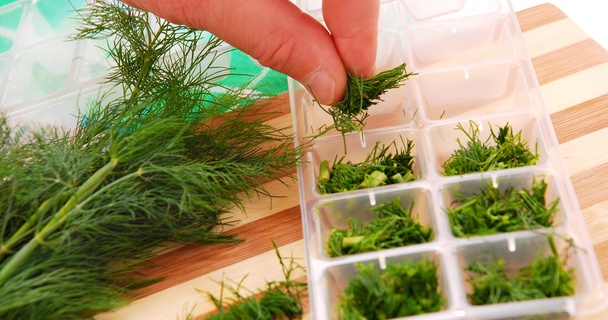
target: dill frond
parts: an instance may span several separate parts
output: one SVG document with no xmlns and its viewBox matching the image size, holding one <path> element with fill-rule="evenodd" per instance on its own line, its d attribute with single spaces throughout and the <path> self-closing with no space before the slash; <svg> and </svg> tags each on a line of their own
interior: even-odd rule
<svg viewBox="0 0 608 320">
<path fill-rule="evenodd" d="M 406 64 L 402 64 L 394 68 L 381 72 L 370 78 L 362 79 L 347 71 L 347 88 L 344 98 L 334 106 L 328 107 L 323 106 L 315 100 L 315 103 L 325 112 L 332 117 L 333 124 L 319 129 L 319 133 L 315 137 L 321 136 L 330 130 L 335 129 L 343 135 L 350 132 L 360 132 L 365 128 L 366 121 L 369 116 L 368 109 L 382 101 L 382 97 L 388 90 L 397 88 L 403 85 L 405 80 L 416 73 L 406 72 Z"/>
</svg>

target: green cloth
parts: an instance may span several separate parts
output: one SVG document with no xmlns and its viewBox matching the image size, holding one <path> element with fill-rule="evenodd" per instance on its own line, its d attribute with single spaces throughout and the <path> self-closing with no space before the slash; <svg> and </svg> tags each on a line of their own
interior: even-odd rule
<svg viewBox="0 0 608 320">
<path fill-rule="evenodd" d="M 237 74 L 242 74 L 250 76 L 256 76 L 253 80 L 253 88 L 264 95 L 273 96 L 288 91 L 287 77 L 283 74 L 267 68 L 263 67 L 257 63 L 248 55 L 238 50 L 234 50 L 231 54 L 230 66 L 233 71 L 231 73 Z M 234 76 L 229 76 L 222 81 L 222 84 L 231 87 L 240 87 L 247 84 L 247 81 L 251 81 L 250 77 Z"/>
<path fill-rule="evenodd" d="M 14 42 L 14 38 L 17 32 L 21 19 L 23 11 L 23 7 L 21 6 L 4 7 L 4 5 L 14 2 L 11 0 L 0 0 L 0 54 L 1 54 L 9 50 L 12 46 Z"/>
</svg>

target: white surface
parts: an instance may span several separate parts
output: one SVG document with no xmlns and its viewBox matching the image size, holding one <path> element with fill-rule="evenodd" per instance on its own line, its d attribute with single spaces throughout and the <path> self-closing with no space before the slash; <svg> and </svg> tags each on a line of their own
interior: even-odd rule
<svg viewBox="0 0 608 320">
<path fill-rule="evenodd" d="M 545 3 L 551 3 L 556 6 L 568 16 L 585 32 L 608 51 L 608 1 L 600 0 L 553 0 L 549 1 L 545 0 L 511 0 L 514 11 L 519 11 Z"/>
</svg>

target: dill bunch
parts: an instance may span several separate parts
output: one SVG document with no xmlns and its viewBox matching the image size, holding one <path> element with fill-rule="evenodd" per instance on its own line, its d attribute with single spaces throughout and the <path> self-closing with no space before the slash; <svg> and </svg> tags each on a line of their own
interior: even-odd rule
<svg viewBox="0 0 608 320">
<path fill-rule="evenodd" d="M 264 123 L 269 114 L 256 114 L 257 106 L 248 103 L 264 99 L 245 90 L 221 87 L 216 81 L 231 72 L 228 68 L 214 65 L 223 50 L 221 41 L 196 30 L 173 24 L 115 1 L 98 0 L 88 5 L 81 13 L 83 22 L 75 39 L 106 39 L 108 56 L 116 62 L 107 81 L 115 89 L 90 103 L 89 109 L 78 116 L 78 126 L 71 129 L 55 127 L 11 127 L 4 115 L 0 116 L 0 308 L 1 319 L 80 319 L 127 304 L 132 291 L 160 280 L 147 278 L 139 273 L 142 263 L 167 241 L 200 244 L 235 242 L 239 240 L 221 233 L 220 227 L 231 222 L 221 215 L 236 207 L 242 207 L 247 198 L 267 193 L 263 186 L 264 181 L 287 175 L 300 158 L 300 151 L 292 148 L 292 137 Z"/>
<path fill-rule="evenodd" d="M 479 136 L 480 132 L 479 125 L 470 120 L 470 128 L 468 131 L 459 123 L 456 129 L 465 133 L 468 139 L 465 146 L 458 138 L 459 149 L 454 151 L 450 158 L 442 164 L 444 175 L 450 176 L 476 172 L 482 172 L 535 165 L 539 158 L 537 150 L 533 152 L 526 141 L 522 139 L 522 130 L 514 135 L 512 127 L 507 123 L 504 127 L 499 127 L 496 133 L 490 124 L 490 129 L 491 133 L 486 141 L 482 141 Z M 493 143 L 489 143 L 491 139 Z"/>
<path fill-rule="evenodd" d="M 413 140 L 402 141 L 403 148 L 396 147 L 398 142 L 394 141 L 387 145 L 381 145 L 378 141 L 370 153 L 363 162 L 357 163 L 347 162 L 343 162 L 344 157 L 335 161 L 330 168 L 328 160 L 321 161 L 317 186 L 320 193 L 325 194 L 351 191 L 360 189 L 369 188 L 392 184 L 412 181 L 416 180 L 413 170 L 414 160 L 412 153 L 414 145 Z M 396 150 L 394 153 L 391 152 L 392 148 Z"/>
<path fill-rule="evenodd" d="M 534 229 L 552 226 L 554 217 L 558 210 L 559 198 L 547 204 L 546 195 L 547 184 L 542 178 L 539 182 L 534 177 L 531 187 L 518 190 L 512 187 L 507 188 L 504 192 L 490 183 L 478 193 L 468 196 L 458 195 L 453 202 L 453 207 L 446 209 L 454 235 L 461 237 L 477 235 L 484 235 Z"/>
<path fill-rule="evenodd" d="M 307 283 L 293 280 L 295 273 L 299 271 L 303 271 L 303 267 L 297 263 L 293 257 L 289 259 L 289 264 L 286 264 L 284 260 L 281 256 L 275 243 L 273 242 L 274 247 L 285 277 L 285 281 L 271 281 L 267 282 L 267 288 L 258 293 L 248 292 L 254 294 L 246 298 L 242 293 L 244 289 L 239 282 L 236 287 L 224 281 L 220 282 L 222 289 L 222 293 L 219 298 L 209 294 L 209 296 L 219 311 L 204 319 L 213 320 L 262 320 L 285 319 L 301 319 L 303 314 L 303 307 L 301 301 L 301 297 L 305 292 L 307 288 Z M 232 299 L 228 299 L 223 296 L 225 290 L 227 290 L 236 297 Z"/>
<path fill-rule="evenodd" d="M 355 263 L 358 273 L 341 293 L 337 309 L 338 318 L 343 320 L 366 319 L 388 319 L 434 312 L 439 311 L 446 303 L 439 285 L 437 274 L 438 268 L 433 261 L 423 260 L 417 263 L 409 261 L 398 263 L 387 263 L 386 268 L 381 274 L 375 264 Z"/>
<path fill-rule="evenodd" d="M 382 97 L 388 90 L 397 88 L 403 85 L 404 81 L 416 73 L 407 72 L 405 63 L 394 68 L 379 73 L 371 78 L 363 79 L 354 74 L 347 72 L 347 88 L 344 98 L 334 106 L 326 107 L 315 101 L 320 108 L 332 117 L 333 124 L 320 129 L 320 133 L 316 136 L 320 136 L 333 129 L 335 129 L 343 135 L 350 132 L 360 132 L 365 128 L 366 121 L 369 116 L 368 109 L 382 101 Z"/>
<path fill-rule="evenodd" d="M 360 219 L 354 218 L 348 218 L 349 229 L 335 229 L 330 233 L 328 243 L 328 251 L 330 256 L 333 257 L 386 249 L 428 242 L 432 240 L 433 232 L 429 226 L 424 226 L 411 214 L 414 206 L 413 200 L 409 208 L 404 208 L 401 204 L 400 198 L 397 198 L 392 201 L 375 206 L 370 209 L 377 215 L 368 223 L 364 225 Z"/>
<path fill-rule="evenodd" d="M 568 256 L 567 252 L 562 258 L 557 251 L 551 234 L 548 238 L 552 252 L 545 256 L 539 253 L 529 266 L 522 268 L 515 274 L 510 276 L 509 271 L 505 267 L 506 261 L 502 259 L 495 259 L 489 262 L 475 261 L 464 269 L 470 273 L 468 281 L 472 287 L 472 292 L 468 295 L 470 302 L 474 305 L 482 305 L 531 300 L 574 295 L 575 289 L 575 283 L 576 277 L 573 269 L 567 268 Z"/>
</svg>

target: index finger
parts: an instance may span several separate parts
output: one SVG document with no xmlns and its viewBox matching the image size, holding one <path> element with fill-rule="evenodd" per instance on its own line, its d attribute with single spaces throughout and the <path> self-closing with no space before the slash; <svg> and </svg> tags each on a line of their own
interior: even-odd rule
<svg viewBox="0 0 608 320">
<path fill-rule="evenodd" d="M 345 66 L 348 71 L 361 77 L 368 78 L 374 75 L 375 71 L 375 64 L 377 48 L 378 26 L 380 0 L 323 0 L 323 15 L 326 25 L 330 31 L 335 46 Z"/>
<path fill-rule="evenodd" d="M 343 63 L 334 45 L 333 40 L 323 25 L 310 16 L 305 14 L 288 0 L 128 0 L 120 0 L 128 4 L 161 16 L 169 21 L 209 31 L 233 46 L 250 55 L 263 65 L 288 75 L 301 83 L 314 94 L 322 104 L 334 104 L 343 98 L 346 88 L 346 75 Z"/>
</svg>

